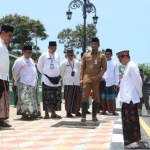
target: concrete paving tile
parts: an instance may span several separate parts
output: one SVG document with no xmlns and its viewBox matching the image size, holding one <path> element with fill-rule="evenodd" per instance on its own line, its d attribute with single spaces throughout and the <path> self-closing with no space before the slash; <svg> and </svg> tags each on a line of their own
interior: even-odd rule
<svg viewBox="0 0 150 150">
<path fill-rule="evenodd" d="M 65 143 L 81 143 L 79 142 L 81 141 L 77 140 L 70 138 L 72 139 L 63 139 Z"/>
<path fill-rule="evenodd" d="M 85 143 L 91 142 L 93 140 L 90 138 L 81 138 L 83 139 L 79 139 L 79 140 L 82 144 Z"/>
<path fill-rule="evenodd" d="M 46 138 L 42 135 L 38 136 L 36 136 L 32 137 L 32 140 L 39 140 L 44 139 Z"/>
<path fill-rule="evenodd" d="M 110 144 L 112 143 L 109 142 L 107 143 L 101 144 L 104 146 L 108 148 L 110 148 Z"/>
<path fill-rule="evenodd" d="M 18 148 L 20 146 L 18 144 L 14 144 L 9 142 L 7 143 L 2 143 L 2 147 L 1 145 L 0 150 L 1 150 L 1 147 L 6 148 Z"/>
<path fill-rule="evenodd" d="M 93 144 L 88 143 L 84 144 L 88 147 L 93 148 L 99 148 L 99 149 L 103 148 L 107 148 L 107 147 L 100 144 Z"/>
<path fill-rule="evenodd" d="M 50 141 L 34 141 L 34 144 L 37 145 L 41 145 L 46 146 L 50 145 L 51 147 L 51 145 Z"/>
<path fill-rule="evenodd" d="M 38 149 L 40 150 L 58 150 L 53 146 L 47 146 L 45 147 Z"/>
<path fill-rule="evenodd" d="M 19 136 L 28 135 L 28 132 L 20 132 L 22 133 L 17 133 L 16 136 Z"/>
<path fill-rule="evenodd" d="M 2 139 L 2 143 L 3 142 L 15 141 L 16 139 L 16 137 L 9 137 L 11 138 L 6 138 Z"/>
<path fill-rule="evenodd" d="M 26 147 L 33 145 L 34 145 L 34 142 L 32 141 L 27 141 L 25 142 L 19 143 L 19 145 L 21 148 Z"/>
<path fill-rule="evenodd" d="M 16 136 L 17 140 L 22 140 L 27 141 L 32 140 L 32 138 L 27 136 L 27 137 L 18 136 L 17 138 Z"/>
<path fill-rule="evenodd" d="M 73 137 L 69 134 L 63 134 L 65 135 L 60 135 L 59 138 L 66 138 Z"/>
<path fill-rule="evenodd" d="M 54 147 L 58 150 L 73 150 L 75 149 L 69 146 L 56 146 Z"/>
<path fill-rule="evenodd" d="M 53 135 L 42 135 L 46 138 L 57 138 L 58 140 L 59 136 L 60 135 L 51 134 Z"/>
<path fill-rule="evenodd" d="M 83 150 L 88 148 L 87 145 L 83 144 L 78 144 L 80 145 L 73 146 L 74 150 Z"/>
<path fill-rule="evenodd" d="M 63 139 L 60 139 L 51 141 L 49 142 L 53 145 L 55 145 L 65 143 Z"/>
</svg>

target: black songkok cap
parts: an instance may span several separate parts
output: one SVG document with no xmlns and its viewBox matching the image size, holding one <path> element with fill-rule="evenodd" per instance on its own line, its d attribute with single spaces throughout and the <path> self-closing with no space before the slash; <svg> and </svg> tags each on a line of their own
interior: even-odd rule
<svg viewBox="0 0 150 150">
<path fill-rule="evenodd" d="M 24 45 L 23 50 L 27 50 L 32 51 L 32 46 L 28 46 Z"/>
<path fill-rule="evenodd" d="M 73 49 L 67 49 L 66 53 L 74 53 Z"/>
<path fill-rule="evenodd" d="M 93 37 L 95 38 L 92 38 L 92 42 L 97 42 L 99 45 L 99 39 L 97 37 Z"/>
<path fill-rule="evenodd" d="M 14 27 L 7 25 L 2 25 L 1 28 L 1 33 L 3 31 L 8 32 L 12 32 L 13 34 L 14 28 Z"/>
<path fill-rule="evenodd" d="M 108 52 L 110 52 L 112 56 L 112 49 L 107 48 L 105 51 L 105 53 Z"/>
<path fill-rule="evenodd" d="M 49 41 L 49 46 L 57 46 L 57 45 L 56 41 Z"/>
</svg>

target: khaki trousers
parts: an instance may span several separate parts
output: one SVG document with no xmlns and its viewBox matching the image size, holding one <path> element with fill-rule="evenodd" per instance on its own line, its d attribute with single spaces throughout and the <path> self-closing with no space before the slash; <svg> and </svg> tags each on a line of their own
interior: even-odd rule
<svg viewBox="0 0 150 150">
<path fill-rule="evenodd" d="M 100 95 L 99 90 L 99 82 L 98 82 L 94 84 L 92 84 L 88 82 L 89 83 L 83 83 L 82 98 L 81 102 L 88 102 L 89 98 L 89 96 L 92 89 L 93 91 L 93 100 L 94 98 L 93 102 L 100 103 L 100 100 L 99 93 Z"/>
</svg>

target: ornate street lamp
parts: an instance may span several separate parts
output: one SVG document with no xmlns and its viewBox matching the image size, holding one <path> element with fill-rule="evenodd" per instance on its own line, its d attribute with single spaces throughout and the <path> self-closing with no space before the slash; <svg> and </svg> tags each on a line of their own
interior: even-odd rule
<svg viewBox="0 0 150 150">
<path fill-rule="evenodd" d="M 83 49 L 83 53 L 87 52 L 86 51 L 86 23 L 87 13 L 95 13 L 94 17 L 93 18 L 93 23 L 96 25 L 97 24 L 98 16 L 96 16 L 96 9 L 95 7 L 92 3 L 91 4 L 89 0 L 72 0 L 74 1 L 70 2 L 68 9 L 67 13 L 66 11 L 67 19 L 70 20 L 72 16 L 72 11 L 71 13 L 70 9 L 74 9 L 82 7 L 84 22 L 84 27 L 83 25 L 84 29 L 83 27 L 84 31 L 84 34 L 83 38 L 84 36 Z"/>
</svg>

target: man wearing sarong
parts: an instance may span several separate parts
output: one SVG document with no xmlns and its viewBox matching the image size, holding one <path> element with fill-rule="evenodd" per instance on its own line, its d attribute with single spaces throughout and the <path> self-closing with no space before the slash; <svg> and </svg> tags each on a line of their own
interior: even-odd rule
<svg viewBox="0 0 150 150">
<path fill-rule="evenodd" d="M 127 148 L 131 148 L 129 149 L 135 148 L 139 148 L 140 146 L 141 135 L 140 131 L 140 127 L 138 109 L 138 105 L 142 96 L 142 79 L 141 79 L 138 66 L 130 59 L 129 50 L 126 50 L 119 52 L 116 54 L 119 60 L 122 65 L 125 65 L 125 70 L 123 76 L 121 80 L 119 94 L 118 92 L 117 100 L 121 101 L 122 103 L 121 114 L 122 112 L 122 120 L 123 132 L 124 142 Z"/>
<path fill-rule="evenodd" d="M 0 62 L 1 60 L 0 67 L 0 127 L 11 127 L 11 125 L 10 125 L 3 120 L 5 120 L 9 118 L 9 55 L 7 47 L 9 43 L 10 39 L 11 40 L 14 28 L 10 26 L 6 25 L 2 25 L 1 27 L 0 34 Z"/>
<path fill-rule="evenodd" d="M 56 47 L 57 45 L 55 41 L 50 41 L 49 43 L 48 50 L 41 55 L 38 61 L 37 67 L 40 72 L 42 75 L 42 85 L 43 103 L 43 109 L 45 112 L 45 119 L 49 119 L 49 112 L 51 112 L 51 118 L 61 118 L 61 116 L 57 115 L 55 111 L 61 111 L 61 90 L 60 73 L 60 67 L 59 69 L 60 63 L 60 58 L 58 54 L 57 52 L 56 54 Z"/>
<path fill-rule="evenodd" d="M 92 47 L 92 51 L 84 53 L 83 57 L 82 57 L 80 73 L 80 84 L 83 88 L 82 97 L 82 117 L 81 122 L 85 122 L 86 121 L 87 103 L 88 99 L 89 101 L 89 95 L 92 89 L 93 93 L 92 112 L 92 120 L 94 121 L 98 121 L 97 117 L 96 117 L 99 106 L 100 101 L 99 90 L 99 82 L 102 78 L 102 77 L 105 72 L 107 68 L 106 59 L 104 54 L 98 51 L 99 46 L 100 46 L 99 40 L 97 37 L 93 37 L 95 38 L 92 38 L 91 47 Z"/>
<path fill-rule="evenodd" d="M 26 44 L 23 48 L 23 56 L 19 57 L 15 62 L 12 68 L 12 73 L 14 78 L 17 83 L 17 92 L 18 96 L 17 111 L 17 115 L 22 115 L 22 119 L 29 118 L 36 118 L 40 116 L 41 116 L 40 103 L 38 94 L 37 71 L 35 67 L 35 64 L 31 57 L 32 55 L 32 46 L 26 46 Z"/>
<path fill-rule="evenodd" d="M 112 59 L 112 49 L 106 49 L 105 54 L 107 61 L 107 69 L 103 76 L 104 79 L 106 83 L 105 89 L 103 90 L 101 94 L 102 96 L 102 113 L 100 113 L 106 115 L 106 111 L 109 111 L 107 112 L 114 114 L 112 115 L 116 115 L 115 110 L 116 112 L 116 100 L 115 100 L 117 93 L 119 81 L 119 74 L 118 65 L 116 61 Z"/>
<path fill-rule="evenodd" d="M 64 93 L 65 105 L 65 109 L 67 113 L 66 117 L 70 117 L 69 118 L 73 117 L 72 113 L 77 114 L 75 115 L 81 117 L 81 113 L 79 112 L 80 108 L 81 99 L 80 92 L 80 84 L 79 80 L 80 66 L 80 62 L 76 59 L 74 58 L 74 54 L 73 49 L 68 49 L 66 54 L 67 58 L 67 59 L 63 61 L 60 67 L 60 69 L 61 77 L 63 78 L 64 88 Z"/>
</svg>

